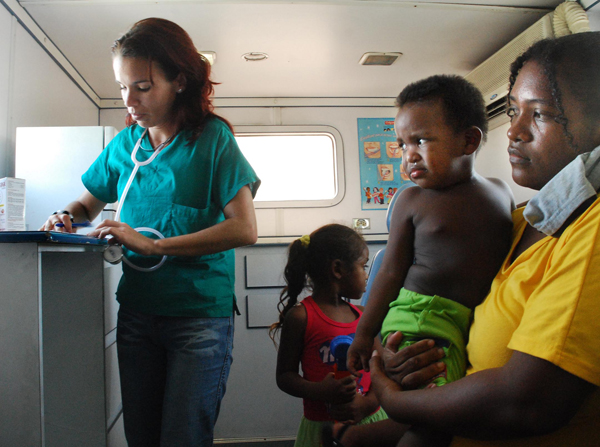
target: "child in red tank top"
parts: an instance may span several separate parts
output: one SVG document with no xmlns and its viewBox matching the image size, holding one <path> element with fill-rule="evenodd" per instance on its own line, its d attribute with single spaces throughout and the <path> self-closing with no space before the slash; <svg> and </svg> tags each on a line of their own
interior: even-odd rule
<svg viewBox="0 0 600 447">
<path fill-rule="evenodd" d="M 277 331 L 281 329 L 276 375 L 278 387 L 286 393 L 303 399 L 304 411 L 294 447 L 319 447 L 323 426 L 335 420 L 351 424 L 364 424 L 387 418 L 372 393 L 368 393 L 370 382 L 370 374 L 364 373 L 359 377 L 339 372 L 345 369 L 345 352 L 343 348 L 343 337 L 353 336 L 362 311 L 361 307 L 352 305 L 343 298 L 353 300 L 360 299 L 365 290 L 367 277 L 365 269 L 368 258 L 368 249 L 362 237 L 352 229 L 339 224 L 331 224 L 320 228 L 311 234 L 296 240 L 290 245 L 288 261 L 284 274 L 287 285 L 281 293 L 279 322 L 271 326 L 270 334 L 273 339 Z M 309 284 L 313 294 L 299 303 L 298 298 Z M 336 364 L 336 357 L 343 357 Z"/>
</svg>

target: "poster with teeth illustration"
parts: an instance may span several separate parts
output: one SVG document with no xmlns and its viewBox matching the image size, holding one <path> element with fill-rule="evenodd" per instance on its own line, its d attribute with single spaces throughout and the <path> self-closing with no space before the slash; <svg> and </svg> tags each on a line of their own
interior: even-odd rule
<svg viewBox="0 0 600 447">
<path fill-rule="evenodd" d="M 394 128 L 394 118 L 358 118 L 357 122 L 358 132 L 360 168 L 361 210 L 372 210 L 377 209 L 386 210 L 395 192 L 411 183 L 402 169 L 402 152 L 397 143 Z"/>
</svg>

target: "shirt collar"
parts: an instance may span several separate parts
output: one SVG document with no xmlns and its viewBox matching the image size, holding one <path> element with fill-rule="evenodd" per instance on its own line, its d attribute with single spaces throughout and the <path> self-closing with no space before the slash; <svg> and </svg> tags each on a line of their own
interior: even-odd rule
<svg viewBox="0 0 600 447">
<path fill-rule="evenodd" d="M 539 231 L 547 235 L 552 235 L 557 232 L 576 209 L 584 202 L 597 194 L 600 187 L 600 145 L 592 151 L 579 155 L 556 175 L 528 202 L 523 214 L 528 223 Z"/>
</svg>

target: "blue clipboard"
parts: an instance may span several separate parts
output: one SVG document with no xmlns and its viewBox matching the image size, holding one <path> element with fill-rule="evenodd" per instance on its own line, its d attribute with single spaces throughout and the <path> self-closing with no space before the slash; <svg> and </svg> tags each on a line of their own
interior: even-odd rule
<svg viewBox="0 0 600 447">
<path fill-rule="evenodd" d="M 40 242 L 49 242 L 73 244 L 107 245 L 108 241 L 105 239 L 101 239 L 85 235 L 50 231 L 0 231 L 0 243 Z"/>
</svg>

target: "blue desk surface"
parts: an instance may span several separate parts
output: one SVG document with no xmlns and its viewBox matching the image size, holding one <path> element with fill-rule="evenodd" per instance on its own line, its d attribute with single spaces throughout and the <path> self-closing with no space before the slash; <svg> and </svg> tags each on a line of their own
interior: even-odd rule
<svg viewBox="0 0 600 447">
<path fill-rule="evenodd" d="M 88 236 L 86 235 L 47 231 L 0 231 L 0 243 L 37 242 L 49 242 L 73 244 L 82 244 L 107 245 L 107 240 Z"/>
</svg>

